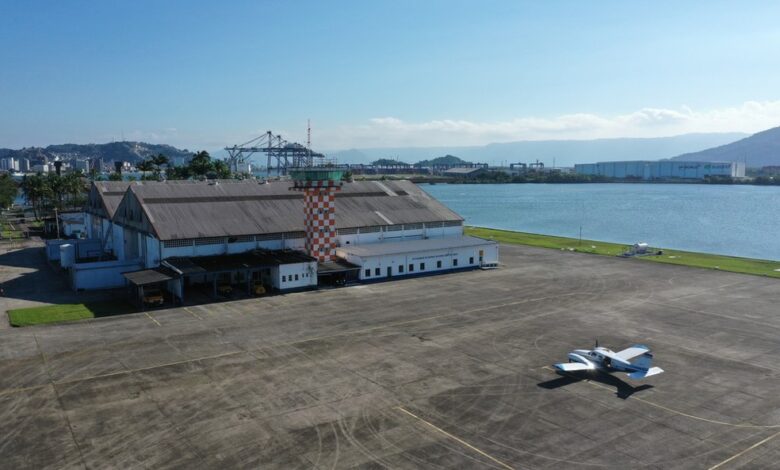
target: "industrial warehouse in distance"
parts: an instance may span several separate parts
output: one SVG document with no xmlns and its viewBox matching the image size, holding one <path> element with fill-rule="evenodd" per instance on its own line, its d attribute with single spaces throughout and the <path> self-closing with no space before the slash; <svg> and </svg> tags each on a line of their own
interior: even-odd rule
<svg viewBox="0 0 780 470">
<path fill-rule="evenodd" d="M 701 180 L 712 177 L 745 178 L 745 162 L 712 162 L 663 160 L 661 161 L 625 161 L 603 162 L 588 164 L 575 164 L 574 169 L 576 174 L 622 179 L 663 180 L 683 179 L 688 180 Z"/>
<path fill-rule="evenodd" d="M 48 241 L 47 256 L 67 269 L 73 290 L 91 290 L 128 286 L 133 300 L 142 306 L 149 292 L 159 293 L 154 299 L 174 304 L 183 303 L 191 293 L 214 298 L 229 291 L 246 289 L 246 293 L 283 292 L 316 288 L 320 286 L 381 280 L 498 265 L 498 243 L 464 235 L 462 218 L 409 181 L 342 181 L 342 170 L 315 166 L 290 170 L 292 178 L 273 181 L 258 180 L 154 182 L 92 182 L 85 214 L 85 239 Z"/>
</svg>

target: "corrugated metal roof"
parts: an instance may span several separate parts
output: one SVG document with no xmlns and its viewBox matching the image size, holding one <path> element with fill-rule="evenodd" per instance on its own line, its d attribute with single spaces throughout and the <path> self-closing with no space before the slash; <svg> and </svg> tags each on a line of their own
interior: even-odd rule
<svg viewBox="0 0 780 470">
<path fill-rule="evenodd" d="M 131 182 L 123 181 L 95 181 L 94 184 L 98 194 L 102 201 L 106 212 L 109 218 L 113 218 L 117 208 Z"/>
<path fill-rule="evenodd" d="M 495 245 L 496 242 L 475 237 L 467 236 L 453 237 L 435 238 L 416 240 L 411 240 L 396 242 L 385 242 L 360 245 L 348 245 L 337 248 L 337 252 L 342 252 L 362 257 L 390 255 L 408 253 L 446 249 L 491 245 Z"/>
<path fill-rule="evenodd" d="M 168 258 L 165 262 L 185 275 L 233 271 L 270 267 L 286 264 L 293 264 L 316 261 L 316 259 L 300 252 L 289 250 L 273 250 L 265 251 L 258 250 L 248 253 L 197 257 L 175 258 Z"/>
<path fill-rule="evenodd" d="M 253 180 L 214 183 L 202 182 L 187 184 L 140 182 L 130 185 L 128 195 L 137 198 L 159 239 L 164 240 L 227 236 L 236 236 L 300 231 L 304 229 L 303 194 L 293 190 L 291 181 L 261 183 Z M 447 221 L 462 221 L 462 218 L 409 181 L 376 182 L 364 181 L 344 184 L 336 196 L 336 228 L 347 228 L 388 225 L 388 219 L 394 224 L 404 224 Z"/>
<path fill-rule="evenodd" d="M 155 184 L 164 184 L 159 182 L 117 181 L 94 181 L 93 184 L 96 190 L 98 197 L 102 203 L 106 213 L 97 213 L 102 216 L 106 215 L 112 219 L 127 190 L 131 185 L 146 184 L 150 183 Z M 163 183 L 166 184 L 202 184 L 201 182 L 189 180 L 176 180 Z M 94 211 L 90 211 L 88 207 L 88 212 L 96 213 Z"/>
<path fill-rule="evenodd" d="M 131 272 L 121 273 L 125 278 L 133 284 L 138 286 L 164 282 L 168 281 L 177 277 L 177 275 L 169 269 L 160 266 L 159 268 L 149 269 Z"/>
</svg>

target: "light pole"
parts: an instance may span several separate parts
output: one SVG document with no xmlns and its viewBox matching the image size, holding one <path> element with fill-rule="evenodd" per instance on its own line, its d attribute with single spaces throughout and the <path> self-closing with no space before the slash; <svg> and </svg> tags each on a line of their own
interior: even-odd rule
<svg viewBox="0 0 780 470">
<path fill-rule="evenodd" d="M 58 216 L 57 209 L 55 206 L 54 210 L 55 214 L 55 222 L 57 238 L 58 240 L 60 237 L 60 232 Z"/>
</svg>

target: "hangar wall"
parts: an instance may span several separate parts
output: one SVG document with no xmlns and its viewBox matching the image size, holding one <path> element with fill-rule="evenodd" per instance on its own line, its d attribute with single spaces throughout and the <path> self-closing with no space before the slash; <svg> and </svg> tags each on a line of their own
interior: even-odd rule
<svg viewBox="0 0 780 470">
<path fill-rule="evenodd" d="M 74 290 L 92 290 L 122 287 L 126 285 L 126 281 L 122 273 L 141 269 L 143 262 L 139 259 L 133 260 L 117 261 L 117 260 L 75 264 L 69 269 L 70 275 L 71 285 Z"/>
<path fill-rule="evenodd" d="M 613 178 L 638 178 L 646 180 L 659 179 L 703 179 L 710 176 L 718 176 L 738 178 L 745 176 L 745 162 L 694 162 L 671 160 L 663 161 L 627 161 L 605 162 L 586 164 L 575 164 L 575 170 L 577 174 L 608 177 Z"/>
</svg>

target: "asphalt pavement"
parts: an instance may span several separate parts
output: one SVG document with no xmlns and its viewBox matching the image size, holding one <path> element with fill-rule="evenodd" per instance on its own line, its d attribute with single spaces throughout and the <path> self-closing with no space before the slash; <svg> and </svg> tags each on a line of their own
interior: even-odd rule
<svg viewBox="0 0 780 470">
<path fill-rule="evenodd" d="M 60 325 L 0 330 L 0 467 L 9 468 L 448 468 L 599 468 L 697 469 L 778 468 L 780 451 L 780 281 L 767 278 L 527 247 L 502 246 L 500 269 L 459 273 L 112 317 Z M 637 382 L 622 374 L 560 376 L 549 367 L 575 348 L 590 347 L 596 340 L 615 351 L 639 342 L 650 346 L 665 373 Z"/>
</svg>

